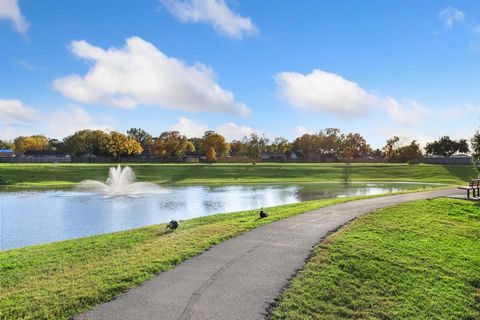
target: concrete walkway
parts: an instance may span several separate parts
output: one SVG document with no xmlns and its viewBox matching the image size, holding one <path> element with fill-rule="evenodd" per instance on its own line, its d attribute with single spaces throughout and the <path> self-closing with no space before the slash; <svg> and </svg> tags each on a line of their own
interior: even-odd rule
<svg viewBox="0 0 480 320">
<path fill-rule="evenodd" d="M 92 311 L 75 317 L 74 319 L 102 319 L 109 320 L 120 319 L 124 320 L 133 319 L 143 320 L 158 319 L 212 319 L 230 320 L 263 319 L 267 308 L 279 295 L 288 282 L 303 265 L 311 252 L 313 246 L 326 236 L 351 220 L 374 210 L 404 202 L 459 194 L 457 189 L 442 190 L 390 196 L 361 200 L 334 205 L 261 226 L 235 238 L 226 241 L 199 255 L 180 264 L 175 268 L 160 274 L 138 287 L 123 294 L 113 301 L 99 305 Z"/>
</svg>

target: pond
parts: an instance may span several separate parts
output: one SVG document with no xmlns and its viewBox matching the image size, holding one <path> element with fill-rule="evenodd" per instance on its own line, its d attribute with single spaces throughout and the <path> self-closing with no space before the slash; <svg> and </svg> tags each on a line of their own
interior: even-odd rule
<svg viewBox="0 0 480 320">
<path fill-rule="evenodd" d="M 125 196 L 106 198 L 96 194 L 67 191 L 28 192 L 0 192 L 0 249 L 3 250 L 112 232 L 167 222 L 173 219 L 181 220 L 225 212 L 233 212 L 317 199 L 378 194 L 413 189 L 433 187 L 432 185 L 408 183 L 351 183 L 347 186 L 343 184 L 310 183 L 312 184 L 283 185 L 203 186 L 163 187 L 165 193 L 146 194 L 133 198 Z"/>
</svg>

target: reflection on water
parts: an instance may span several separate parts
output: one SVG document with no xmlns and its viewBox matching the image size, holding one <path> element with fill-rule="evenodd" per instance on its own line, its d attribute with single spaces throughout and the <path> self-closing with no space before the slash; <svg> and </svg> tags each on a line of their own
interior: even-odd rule
<svg viewBox="0 0 480 320">
<path fill-rule="evenodd" d="M 2 250 L 117 231 L 166 222 L 173 219 L 181 220 L 223 212 L 232 212 L 316 199 L 377 194 L 417 188 L 425 185 L 411 184 L 365 184 L 344 183 L 340 184 L 269 185 L 212 187 L 196 186 L 165 188 L 170 192 L 145 195 L 135 198 L 124 197 L 106 198 L 93 194 L 61 191 L 12 193 L 0 193 L 0 246 Z"/>
</svg>

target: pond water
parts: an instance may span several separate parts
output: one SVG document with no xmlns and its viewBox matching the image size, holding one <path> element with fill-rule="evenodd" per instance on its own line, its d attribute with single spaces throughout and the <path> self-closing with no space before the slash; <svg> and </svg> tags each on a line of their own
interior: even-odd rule
<svg viewBox="0 0 480 320">
<path fill-rule="evenodd" d="M 128 197 L 119 197 L 105 198 L 97 194 L 68 191 L 30 192 L 0 192 L 0 249 L 3 250 L 118 231 L 167 222 L 173 219 L 182 220 L 224 212 L 234 212 L 316 199 L 379 194 L 433 186 L 424 184 L 398 183 L 340 184 L 318 184 L 283 185 L 223 186 L 216 187 L 206 186 L 164 187 L 165 193 L 145 194 L 134 198 Z"/>
</svg>

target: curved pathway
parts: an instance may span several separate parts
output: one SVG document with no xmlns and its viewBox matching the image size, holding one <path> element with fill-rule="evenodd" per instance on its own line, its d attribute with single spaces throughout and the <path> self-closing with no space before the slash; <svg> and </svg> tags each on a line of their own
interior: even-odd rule
<svg viewBox="0 0 480 320">
<path fill-rule="evenodd" d="M 448 189 L 408 194 L 387 196 L 349 202 L 326 207 L 261 226 L 235 238 L 225 241 L 209 250 L 180 264 L 173 269 L 162 273 L 138 287 L 123 294 L 113 301 L 99 305 L 91 311 L 73 318 L 78 320 L 83 319 L 127 320 L 132 319 L 144 320 L 157 319 L 230 319 L 263 319 L 269 306 L 279 295 L 288 282 L 303 265 L 310 254 L 313 246 L 326 236 L 351 220 L 377 209 L 405 202 L 459 194 L 457 189 Z"/>
</svg>

